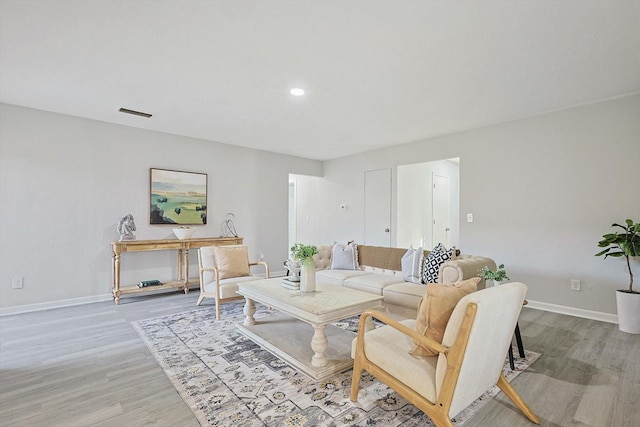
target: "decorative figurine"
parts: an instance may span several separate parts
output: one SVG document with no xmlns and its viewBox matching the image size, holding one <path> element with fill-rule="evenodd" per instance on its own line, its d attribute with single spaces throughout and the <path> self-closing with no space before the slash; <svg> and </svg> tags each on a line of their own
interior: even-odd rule
<svg viewBox="0 0 640 427">
<path fill-rule="evenodd" d="M 230 237 L 228 236 L 238 237 L 233 221 L 235 217 L 233 213 L 227 213 L 224 220 L 221 225 L 221 233 L 222 237 Z"/>
<path fill-rule="evenodd" d="M 134 220 L 133 214 L 128 214 L 120 219 L 118 225 L 117 229 L 120 234 L 120 238 L 119 241 L 127 241 L 136 240 L 136 238 L 132 232 L 136 230 L 136 226 Z"/>
</svg>

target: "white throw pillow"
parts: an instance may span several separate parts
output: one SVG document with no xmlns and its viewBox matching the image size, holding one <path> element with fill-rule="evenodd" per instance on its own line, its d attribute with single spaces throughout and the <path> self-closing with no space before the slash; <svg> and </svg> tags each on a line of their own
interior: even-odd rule
<svg viewBox="0 0 640 427">
<path fill-rule="evenodd" d="M 423 252 L 422 246 L 415 250 L 411 245 L 401 260 L 403 279 L 408 282 L 419 284 L 422 282 L 421 271 Z"/>
<path fill-rule="evenodd" d="M 359 270 L 357 251 L 357 246 L 355 242 L 351 242 L 346 244 L 335 243 L 333 248 L 331 269 L 350 270 Z"/>
</svg>

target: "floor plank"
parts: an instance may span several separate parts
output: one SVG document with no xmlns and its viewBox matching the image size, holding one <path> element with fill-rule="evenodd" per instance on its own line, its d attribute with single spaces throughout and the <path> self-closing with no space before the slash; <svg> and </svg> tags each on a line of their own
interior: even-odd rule
<svg viewBox="0 0 640 427">
<path fill-rule="evenodd" d="M 0 424 L 14 426 L 195 426 L 199 424 L 131 325 L 131 321 L 202 308 L 196 306 L 198 291 L 187 294 L 175 293 L 123 298 L 119 306 L 106 302 L 0 317 Z M 640 336 L 621 333 L 616 325 L 524 308 L 519 319 L 525 348 L 544 355 L 512 383 L 541 420 L 543 426 L 599 427 L 640 425 Z M 484 427 L 515 427 L 532 425 L 504 395 L 500 394 L 483 408 L 467 425 Z"/>
</svg>

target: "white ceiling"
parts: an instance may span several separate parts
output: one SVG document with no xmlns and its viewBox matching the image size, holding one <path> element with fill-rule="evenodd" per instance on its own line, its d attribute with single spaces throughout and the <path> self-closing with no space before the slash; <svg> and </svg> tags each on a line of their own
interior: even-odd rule
<svg viewBox="0 0 640 427">
<path fill-rule="evenodd" d="M 319 160 L 335 158 L 634 93 L 640 91 L 640 1 L 242 1 L 210 1 L 174 0 L 136 1 L 0 0 L 0 102 Z M 118 113 L 120 106 L 154 114 L 148 119 Z M 297 99 L 288 93 L 293 86 L 306 89 L 306 96 Z"/>
</svg>

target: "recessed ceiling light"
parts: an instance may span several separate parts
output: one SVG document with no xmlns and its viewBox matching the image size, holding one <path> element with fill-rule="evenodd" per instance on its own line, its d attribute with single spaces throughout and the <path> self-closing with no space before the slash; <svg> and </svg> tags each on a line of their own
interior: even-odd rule
<svg viewBox="0 0 640 427">
<path fill-rule="evenodd" d="M 304 95 L 305 91 L 303 89 L 299 88 L 294 88 L 290 90 L 290 94 L 294 96 L 300 96 Z"/>
</svg>

